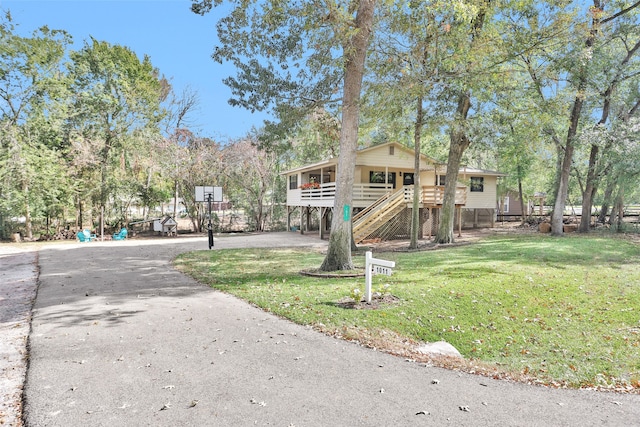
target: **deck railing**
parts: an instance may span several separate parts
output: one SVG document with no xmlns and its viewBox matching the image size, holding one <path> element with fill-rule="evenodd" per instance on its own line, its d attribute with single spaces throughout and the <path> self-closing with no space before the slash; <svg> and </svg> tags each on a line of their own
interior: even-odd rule
<svg viewBox="0 0 640 427">
<path fill-rule="evenodd" d="M 376 200 L 393 189 L 392 184 L 353 184 L 353 200 L 371 200 L 372 202 Z M 332 199 L 335 197 L 336 183 L 334 182 L 319 184 L 318 188 L 301 189 L 301 199 Z"/>
<path fill-rule="evenodd" d="M 353 189 L 353 200 L 368 200 L 372 202 L 393 190 L 392 184 L 367 184 L 354 184 Z M 301 189 L 301 199 L 325 200 L 334 198 L 336 189 L 335 182 L 321 184 L 316 188 Z M 442 205 L 444 198 L 444 186 L 422 186 L 421 202 L 423 205 L 432 206 Z M 462 205 L 466 204 L 467 190 L 465 186 L 457 186 L 455 205 Z M 413 186 L 404 186 L 405 200 L 408 204 L 412 202 L 413 192 Z"/>
<path fill-rule="evenodd" d="M 421 203 L 428 206 L 437 206 L 443 204 L 444 196 L 444 186 L 422 186 Z M 465 205 L 467 195 L 466 186 L 456 186 L 455 205 Z M 413 199 L 413 186 L 405 186 L 405 199 L 407 203 L 411 203 Z"/>
</svg>

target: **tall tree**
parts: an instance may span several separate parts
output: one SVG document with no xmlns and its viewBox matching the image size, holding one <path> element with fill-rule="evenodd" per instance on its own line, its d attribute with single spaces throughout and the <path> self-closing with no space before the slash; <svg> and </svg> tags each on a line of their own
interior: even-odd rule
<svg viewBox="0 0 640 427">
<path fill-rule="evenodd" d="M 435 241 L 439 243 L 451 243 L 455 240 L 453 234 L 455 214 L 455 204 L 458 173 L 464 153 L 471 143 L 468 133 L 467 122 L 472 100 L 472 86 L 463 80 L 458 87 L 456 98 L 457 104 L 454 117 L 449 131 L 450 141 L 442 209 Z M 481 42 L 485 20 L 491 20 L 491 12 L 489 2 L 481 2 L 476 12 L 469 23 L 469 35 L 467 41 L 461 40 L 461 49 L 471 55 L 481 55 Z M 469 57 L 466 62 L 471 65 L 474 61 Z"/>
<path fill-rule="evenodd" d="M 625 22 L 621 31 L 615 31 L 607 37 L 610 41 L 600 48 L 611 52 L 608 57 L 613 56 L 612 60 L 605 59 L 599 62 L 606 68 L 597 74 L 603 76 L 604 80 L 611 74 L 603 90 L 600 90 L 601 106 L 600 118 L 595 127 L 595 137 L 606 126 L 610 127 L 612 108 L 614 115 L 613 121 L 631 116 L 640 102 L 640 94 L 632 92 L 630 97 L 620 98 L 617 93 L 626 91 L 620 90 L 622 85 L 629 84 L 636 88 L 640 83 L 639 62 L 635 59 L 640 49 L 640 34 L 639 27 L 632 22 Z M 593 201 L 601 179 L 611 168 L 607 158 L 612 145 L 618 142 L 613 138 L 598 138 L 590 142 L 588 167 L 582 193 L 582 205 L 580 227 L 580 232 L 586 232 L 590 230 Z M 615 110 L 621 110 L 617 117 L 615 117 Z M 599 87 L 603 83 L 599 78 Z M 633 107 L 627 107 L 630 101 Z"/>
<path fill-rule="evenodd" d="M 70 37 L 64 31 L 51 31 L 46 26 L 36 31 L 29 37 L 17 36 L 9 14 L 0 23 L 0 167 L 0 211 L 11 212 L 12 216 L 25 216 L 26 237 L 33 238 L 33 218 L 47 216 L 62 212 L 68 200 L 66 190 L 69 184 L 64 173 L 64 160 L 62 156 L 67 150 L 61 139 L 63 120 L 66 113 L 65 104 L 67 97 L 62 65 L 66 47 L 70 44 Z"/>
<path fill-rule="evenodd" d="M 583 107 L 587 98 L 589 79 L 593 77 L 593 54 L 598 40 L 602 35 L 602 27 L 629 13 L 633 12 L 640 5 L 640 1 L 630 6 L 625 4 L 617 11 L 609 16 L 605 15 L 605 1 L 593 0 L 593 5 L 589 8 L 590 26 L 584 37 L 583 46 L 578 52 L 577 60 L 573 65 L 571 74 L 571 82 L 575 92 L 575 96 L 569 117 L 569 123 L 567 133 L 562 150 L 559 157 L 559 177 L 555 202 L 551 219 L 552 234 L 558 236 L 563 235 L 563 216 L 568 193 L 570 173 L 572 169 L 573 159 L 580 122 L 583 112 Z"/>
<path fill-rule="evenodd" d="M 273 152 L 257 148 L 256 141 L 245 139 L 231 143 L 225 147 L 222 153 L 223 158 L 222 169 L 226 179 L 226 188 L 235 190 L 236 198 L 240 205 L 244 207 L 249 217 L 252 226 L 255 231 L 265 231 L 269 212 L 266 208 L 269 204 L 268 196 L 272 190 L 272 182 L 277 171 L 276 166 L 278 159 Z"/>
<path fill-rule="evenodd" d="M 373 24 L 375 0 L 345 1 L 295 1 L 271 0 L 267 1 L 232 1 L 232 11 L 217 24 L 219 43 L 212 56 L 219 62 L 230 61 L 237 67 L 238 76 L 224 80 L 231 87 L 234 97 L 229 102 L 255 111 L 270 109 L 280 121 L 280 126 L 266 126 L 272 134 L 293 126 L 319 105 L 326 109 L 341 108 L 340 146 L 333 220 L 328 252 L 320 269 L 327 270 L 351 269 L 351 205 L 357 143 L 360 97 L 367 47 Z M 220 3 L 209 0 L 193 0 L 192 9 L 195 13 L 205 14 Z M 338 99 L 332 98 L 337 93 L 343 94 Z"/>
<path fill-rule="evenodd" d="M 432 125 L 436 115 L 434 111 L 425 111 L 425 105 L 437 97 L 437 86 L 441 78 L 442 63 L 447 56 L 445 39 L 450 28 L 445 24 L 451 15 L 449 7 L 443 2 L 437 1 L 399 3 L 380 11 L 378 25 L 370 56 L 371 77 L 367 80 L 365 121 L 374 125 L 365 126 L 365 130 L 376 132 L 384 142 L 391 138 L 399 142 L 404 142 L 414 148 L 413 194 L 410 239 L 409 248 L 414 249 L 418 246 L 420 218 L 421 185 L 420 181 L 421 145 L 425 125 L 430 121 Z"/>
<path fill-rule="evenodd" d="M 131 167 L 132 154 L 139 148 L 132 144 L 132 133 L 146 128 L 157 132 L 158 123 L 164 114 L 160 106 L 161 96 L 161 87 L 156 70 L 152 65 L 149 58 L 145 57 L 141 60 L 129 48 L 93 39 L 80 50 L 71 54 L 72 62 L 70 72 L 73 79 L 72 90 L 75 95 L 73 107 L 74 111 L 70 121 L 71 127 L 70 139 L 77 141 L 78 145 L 85 146 L 90 154 L 87 164 L 96 166 L 98 185 L 93 187 L 98 207 L 105 208 L 108 202 L 118 202 L 116 191 L 118 184 L 116 170 L 125 170 Z M 118 221 L 125 221 L 122 217 Z"/>
</svg>

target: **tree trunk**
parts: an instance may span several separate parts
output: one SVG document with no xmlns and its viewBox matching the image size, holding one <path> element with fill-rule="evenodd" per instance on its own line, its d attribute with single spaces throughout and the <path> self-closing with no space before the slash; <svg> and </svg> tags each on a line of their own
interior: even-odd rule
<svg viewBox="0 0 640 427">
<path fill-rule="evenodd" d="M 521 226 L 524 226 L 526 214 L 525 213 L 525 203 L 523 194 L 522 183 L 521 177 L 519 175 L 518 180 L 518 189 L 520 202 L 521 212 Z"/>
<path fill-rule="evenodd" d="M 616 184 L 616 180 L 610 176 L 608 179 L 607 185 L 604 192 L 603 201 L 598 219 L 598 222 L 602 224 L 606 223 L 607 216 L 612 194 Z"/>
<path fill-rule="evenodd" d="M 438 230 L 435 238 L 435 242 L 445 244 L 454 242 L 455 199 L 457 183 L 458 173 L 463 155 L 470 142 L 465 133 L 463 124 L 467 117 L 470 106 L 470 94 L 466 93 L 460 96 L 457 109 L 456 120 L 458 120 L 450 134 L 450 147 L 448 157 L 443 203 L 440 216 Z"/>
<path fill-rule="evenodd" d="M 567 136 L 560 172 L 560 178 L 557 192 L 551 219 L 551 234 L 557 236 L 563 235 L 563 215 L 566 204 L 566 200 L 568 195 L 569 180 L 574 148 L 574 140 L 577 133 L 577 127 L 583 103 L 583 97 L 582 92 L 586 86 L 586 80 L 581 80 L 578 92 L 574 104 L 571 116 L 571 122 Z"/>
<path fill-rule="evenodd" d="M 558 187 L 551 219 L 551 235 L 560 236 L 563 234 L 563 214 L 568 193 L 570 170 L 571 170 L 575 139 L 577 131 L 582 108 L 586 94 L 588 75 L 587 65 L 585 65 L 579 70 L 577 90 L 570 118 L 570 123 L 566 139 L 561 165 Z M 600 23 L 600 19 L 595 14 L 592 22 L 592 26 L 585 42 L 585 48 L 589 50 L 593 47 Z M 600 0 L 594 0 L 594 7 L 601 10 Z"/>
<path fill-rule="evenodd" d="M 331 230 L 327 254 L 320 268 L 323 271 L 348 270 L 353 269 L 351 253 L 352 233 L 351 215 L 353 210 L 352 201 L 355 166 L 358 133 L 359 105 L 366 54 L 374 17 L 375 0 L 361 0 L 358 5 L 358 9 L 355 20 L 355 32 L 343 49 L 346 56 L 342 108 L 342 123 L 340 135 L 340 151 L 336 179 L 336 189 Z"/>
<path fill-rule="evenodd" d="M 616 216 L 614 220 L 613 215 L 611 219 L 613 222 L 612 224 L 615 228 L 619 232 L 623 231 L 622 224 L 623 226 L 624 210 L 624 190 L 622 186 L 621 186 L 616 197 L 614 206 L 615 208 Z"/>
<path fill-rule="evenodd" d="M 150 167 L 148 168 L 147 169 L 147 177 L 146 181 L 145 188 L 144 187 L 145 194 L 148 194 L 151 184 L 152 172 L 152 168 Z M 148 201 L 143 208 L 143 218 L 144 220 L 148 220 L 150 208 Z M 149 200 L 147 197 L 147 201 Z"/>
<path fill-rule="evenodd" d="M 30 199 L 29 190 L 29 186 L 25 183 L 23 186 L 23 193 L 25 200 L 25 218 L 26 236 L 29 240 L 33 238 L 33 227 L 31 213 Z"/>
<path fill-rule="evenodd" d="M 174 196 L 173 217 L 174 219 L 177 223 L 178 217 L 177 218 L 178 213 L 178 193 L 179 195 L 178 186 L 178 181 L 176 178 L 174 181 Z"/>
<path fill-rule="evenodd" d="M 582 196 L 582 205 L 581 218 L 579 228 L 579 232 L 589 232 L 591 223 L 591 210 L 593 203 L 593 198 L 597 190 L 596 181 L 596 165 L 599 148 L 596 144 L 591 146 L 589 164 L 585 186 Z"/>
<path fill-rule="evenodd" d="M 421 143 L 421 134 L 423 123 L 423 101 L 422 97 L 419 97 L 417 103 L 417 112 L 414 133 L 414 177 L 412 206 L 411 231 L 409 249 L 417 249 L 418 245 L 420 222 L 420 210 L 419 210 L 421 194 L 420 171 Z"/>
</svg>

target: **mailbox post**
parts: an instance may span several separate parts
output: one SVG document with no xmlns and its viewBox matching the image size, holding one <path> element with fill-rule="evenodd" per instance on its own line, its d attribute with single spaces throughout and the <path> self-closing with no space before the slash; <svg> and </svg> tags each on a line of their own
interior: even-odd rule
<svg viewBox="0 0 640 427">
<path fill-rule="evenodd" d="M 372 274 L 384 274 L 390 276 L 391 275 L 395 266 L 395 262 L 391 261 L 373 258 L 371 250 L 365 253 L 365 299 L 367 303 L 370 303 L 372 298 Z"/>
</svg>

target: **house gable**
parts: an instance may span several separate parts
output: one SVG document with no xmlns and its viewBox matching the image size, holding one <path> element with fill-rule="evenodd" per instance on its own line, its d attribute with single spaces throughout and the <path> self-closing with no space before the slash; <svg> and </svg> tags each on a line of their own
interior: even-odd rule
<svg viewBox="0 0 640 427">
<path fill-rule="evenodd" d="M 391 142 L 366 148 L 358 151 L 356 161 L 356 166 L 385 167 L 403 169 L 414 169 L 414 150 L 395 142 Z M 434 165 L 437 161 L 421 154 L 421 170 L 434 169 Z"/>
</svg>

